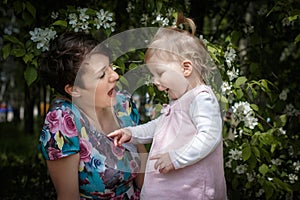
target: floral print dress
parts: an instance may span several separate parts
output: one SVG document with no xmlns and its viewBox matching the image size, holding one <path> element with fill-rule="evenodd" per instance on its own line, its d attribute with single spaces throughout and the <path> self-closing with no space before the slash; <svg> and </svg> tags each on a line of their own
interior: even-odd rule
<svg viewBox="0 0 300 200">
<path fill-rule="evenodd" d="M 139 199 L 139 190 L 134 185 L 133 179 L 135 178 L 140 168 L 140 160 L 135 146 L 131 144 L 126 144 L 121 147 L 116 147 L 111 139 L 104 134 L 98 131 L 90 125 L 85 115 L 73 104 L 65 100 L 54 100 L 50 107 L 45 120 L 40 137 L 40 142 L 39 146 L 43 156 L 47 160 L 54 160 L 66 157 L 80 152 L 80 163 L 78 168 L 80 193 L 81 199 Z M 137 110 L 134 105 L 130 100 L 129 96 L 118 92 L 116 105 L 114 106 L 116 115 L 122 127 L 136 125 L 139 120 L 139 116 Z"/>
</svg>

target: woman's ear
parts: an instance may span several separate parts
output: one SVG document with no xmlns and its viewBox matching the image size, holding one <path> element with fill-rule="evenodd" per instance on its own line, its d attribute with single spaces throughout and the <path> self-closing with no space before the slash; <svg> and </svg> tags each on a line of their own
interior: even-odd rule
<svg viewBox="0 0 300 200">
<path fill-rule="evenodd" d="M 193 70 L 193 65 L 191 61 L 189 60 L 184 60 L 181 65 L 182 65 L 182 68 L 183 74 L 186 78 L 187 77 L 191 75 Z"/>
<path fill-rule="evenodd" d="M 67 84 L 64 89 L 65 89 L 66 93 L 68 93 L 70 96 L 75 97 L 79 97 L 80 95 L 80 91 L 79 93 L 78 87 L 77 87 L 73 85 Z"/>
</svg>

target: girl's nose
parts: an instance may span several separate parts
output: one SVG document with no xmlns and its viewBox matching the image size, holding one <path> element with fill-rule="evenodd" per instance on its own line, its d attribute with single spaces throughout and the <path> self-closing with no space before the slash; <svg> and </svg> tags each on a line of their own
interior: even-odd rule
<svg viewBox="0 0 300 200">
<path fill-rule="evenodd" d="M 160 87 L 160 84 L 158 80 L 157 81 L 157 77 L 152 77 L 152 82 L 154 85 L 158 87 L 159 85 Z"/>
<path fill-rule="evenodd" d="M 153 84 L 158 87 L 160 86 L 160 83 L 158 81 L 154 81 Z"/>
</svg>

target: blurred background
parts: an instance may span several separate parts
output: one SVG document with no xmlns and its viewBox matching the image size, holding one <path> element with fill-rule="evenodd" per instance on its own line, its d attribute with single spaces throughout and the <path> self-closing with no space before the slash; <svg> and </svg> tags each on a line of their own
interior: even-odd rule
<svg viewBox="0 0 300 200">
<path fill-rule="evenodd" d="M 185 16 L 193 19 L 197 26 L 197 35 L 206 45 L 222 77 L 221 90 L 218 95 L 224 116 L 224 162 L 228 191 L 228 199 L 300 199 L 299 184 L 300 168 L 300 92 L 299 88 L 300 74 L 300 2 L 296 0 L 217 0 L 108 0 L 89 0 L 85 1 L 75 0 L 45 0 L 41 2 L 30 0 L 1 0 L 0 5 L 0 133 L 0 199 L 55 199 L 55 193 L 44 161 L 38 150 L 39 133 L 53 92 L 39 77 L 37 72 L 39 55 L 48 49 L 49 42 L 58 34 L 67 30 L 91 32 L 96 38 L 104 39 L 130 29 L 144 27 L 164 27 L 173 25 L 178 12 L 182 12 Z M 159 92 L 151 83 L 146 83 L 132 95 L 140 109 L 142 124 L 156 117 L 162 103 L 167 102 L 167 97 Z M 114 63 L 120 75 L 134 69 L 143 62 L 144 49 L 134 49 L 116 59 Z M 123 85 L 119 89 L 126 89 L 126 77 L 119 80 Z M 135 38 L 127 38 L 133 42 Z"/>
</svg>

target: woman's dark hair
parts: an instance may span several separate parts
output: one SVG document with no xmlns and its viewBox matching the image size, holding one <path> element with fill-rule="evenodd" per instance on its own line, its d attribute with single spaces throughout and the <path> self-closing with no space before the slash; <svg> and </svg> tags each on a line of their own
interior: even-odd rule
<svg viewBox="0 0 300 200">
<path fill-rule="evenodd" d="M 82 63 L 87 56 L 99 43 L 97 40 L 90 35 L 82 32 L 66 32 L 54 39 L 50 45 L 49 50 L 41 55 L 39 72 L 44 81 L 52 87 L 57 92 L 67 97 L 71 96 L 67 93 L 66 93 L 64 88 L 68 84 L 73 85 L 76 78 L 78 72 Z M 81 86 L 80 81 L 78 86 Z"/>
</svg>

